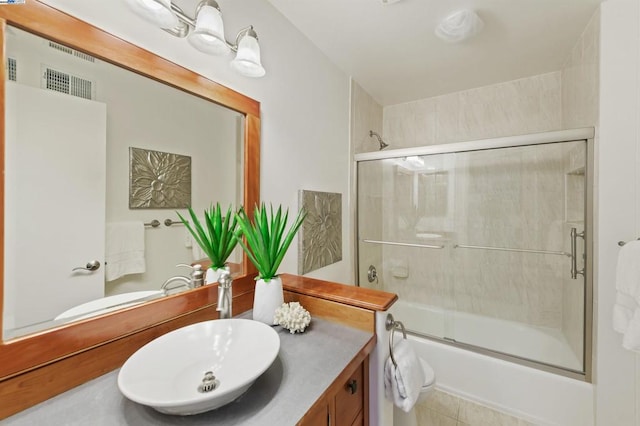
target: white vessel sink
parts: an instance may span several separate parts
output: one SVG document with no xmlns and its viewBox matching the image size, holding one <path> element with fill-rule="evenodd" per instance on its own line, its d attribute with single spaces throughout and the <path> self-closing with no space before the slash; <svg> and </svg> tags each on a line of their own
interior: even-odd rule
<svg viewBox="0 0 640 426">
<path fill-rule="evenodd" d="M 57 320 L 72 318 L 75 320 L 93 316 L 135 305 L 151 299 L 164 296 L 162 290 L 154 290 L 152 291 L 138 291 L 109 296 L 87 302 L 69 309 L 60 314 L 53 319 Z M 77 318 L 75 317 L 83 315 Z"/>
<path fill-rule="evenodd" d="M 256 321 L 244 319 L 223 319 L 202 322 L 184 327 L 161 336 L 141 348 L 126 361 L 118 374 L 118 385 L 122 393 L 130 400 L 153 408 L 165 414 L 190 415 L 215 409 L 231 402 L 244 393 L 261 374 L 265 372 L 277 357 L 280 346 L 279 336 L 271 327 Z M 208 372 L 214 374 L 216 387 L 206 392 L 206 385 L 215 381 L 205 379 Z"/>
</svg>

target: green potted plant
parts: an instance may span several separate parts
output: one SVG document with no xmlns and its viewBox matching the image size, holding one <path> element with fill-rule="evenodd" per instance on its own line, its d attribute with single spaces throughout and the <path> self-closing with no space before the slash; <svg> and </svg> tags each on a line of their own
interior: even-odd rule
<svg viewBox="0 0 640 426">
<path fill-rule="evenodd" d="M 260 207 L 256 206 L 252 221 L 241 207 L 236 215 L 239 227 L 236 236 L 240 245 L 246 253 L 250 261 L 254 264 L 258 271 L 254 297 L 253 314 L 253 319 L 268 324 L 274 324 L 274 313 L 284 302 L 283 296 L 282 281 L 277 275 L 277 271 L 294 237 L 304 220 L 306 213 L 300 210 L 294 222 L 285 234 L 285 230 L 288 220 L 288 210 L 283 214 L 281 205 L 274 214 L 273 206 L 268 210 L 263 202 Z M 246 241 L 241 240 L 243 234 Z"/>
<path fill-rule="evenodd" d="M 206 283 L 210 284 L 218 281 L 220 274 L 226 267 L 226 261 L 233 251 L 241 237 L 242 233 L 238 226 L 237 217 L 230 205 L 224 217 L 219 203 L 216 203 L 215 208 L 212 204 L 208 209 L 204 209 L 204 227 L 190 206 L 188 210 L 191 220 L 186 220 L 180 213 L 176 213 L 195 241 L 211 261 L 211 265 L 207 272 L 206 279 Z"/>
</svg>

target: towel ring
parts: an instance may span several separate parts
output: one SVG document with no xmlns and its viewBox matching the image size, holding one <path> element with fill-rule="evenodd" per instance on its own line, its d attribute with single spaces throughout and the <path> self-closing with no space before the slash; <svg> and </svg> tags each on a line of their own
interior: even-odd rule
<svg viewBox="0 0 640 426">
<path fill-rule="evenodd" d="M 390 330 L 389 345 L 389 351 L 391 360 L 394 366 L 397 368 L 397 363 L 394 356 L 393 352 L 394 334 L 399 327 L 402 331 L 403 339 L 407 339 L 406 330 L 402 322 L 398 321 L 395 321 L 392 315 L 388 313 L 385 323 L 386 330 Z"/>
</svg>

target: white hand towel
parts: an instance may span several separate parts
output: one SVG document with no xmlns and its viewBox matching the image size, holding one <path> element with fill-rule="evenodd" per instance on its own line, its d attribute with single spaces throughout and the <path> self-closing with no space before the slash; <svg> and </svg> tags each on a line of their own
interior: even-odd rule
<svg viewBox="0 0 640 426">
<path fill-rule="evenodd" d="M 146 269 L 145 256 L 144 231 L 144 222 L 115 222 L 106 224 L 106 245 L 105 256 L 106 260 L 105 273 L 105 280 L 111 281 L 128 274 L 144 273 Z"/>
<path fill-rule="evenodd" d="M 420 363 L 419 359 L 409 341 L 405 339 L 401 339 L 395 345 L 393 351 L 394 357 L 397 363 L 397 368 L 393 363 L 390 357 L 386 360 L 384 373 L 385 391 L 386 398 L 393 402 L 396 406 L 407 412 L 411 411 L 419 396 L 421 388 L 425 381 L 425 376 Z"/>
<path fill-rule="evenodd" d="M 622 346 L 626 349 L 633 351 L 640 352 L 640 309 L 636 308 L 633 316 L 629 322 L 628 325 L 627 331 L 624 333 Z"/>
<path fill-rule="evenodd" d="M 615 331 L 624 334 L 627 330 L 636 308 L 636 303 L 634 298 L 628 295 L 618 291 L 616 295 L 616 301 L 613 310 L 613 327 Z"/>
<path fill-rule="evenodd" d="M 623 340 L 623 347 L 630 350 L 640 351 L 640 241 L 637 240 L 626 243 L 619 251 L 616 273 L 616 302 L 613 308 L 613 328 L 624 335 Z"/>
</svg>

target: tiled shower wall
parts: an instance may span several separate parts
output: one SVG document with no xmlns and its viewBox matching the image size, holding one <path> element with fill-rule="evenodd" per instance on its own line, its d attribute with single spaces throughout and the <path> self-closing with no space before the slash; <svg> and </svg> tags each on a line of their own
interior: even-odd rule
<svg viewBox="0 0 640 426">
<path fill-rule="evenodd" d="M 561 113 L 561 71 L 550 73 L 425 99 L 408 103 L 384 107 L 383 113 L 383 133 L 390 145 L 390 149 L 448 143 L 555 130 L 562 128 Z"/>
</svg>

